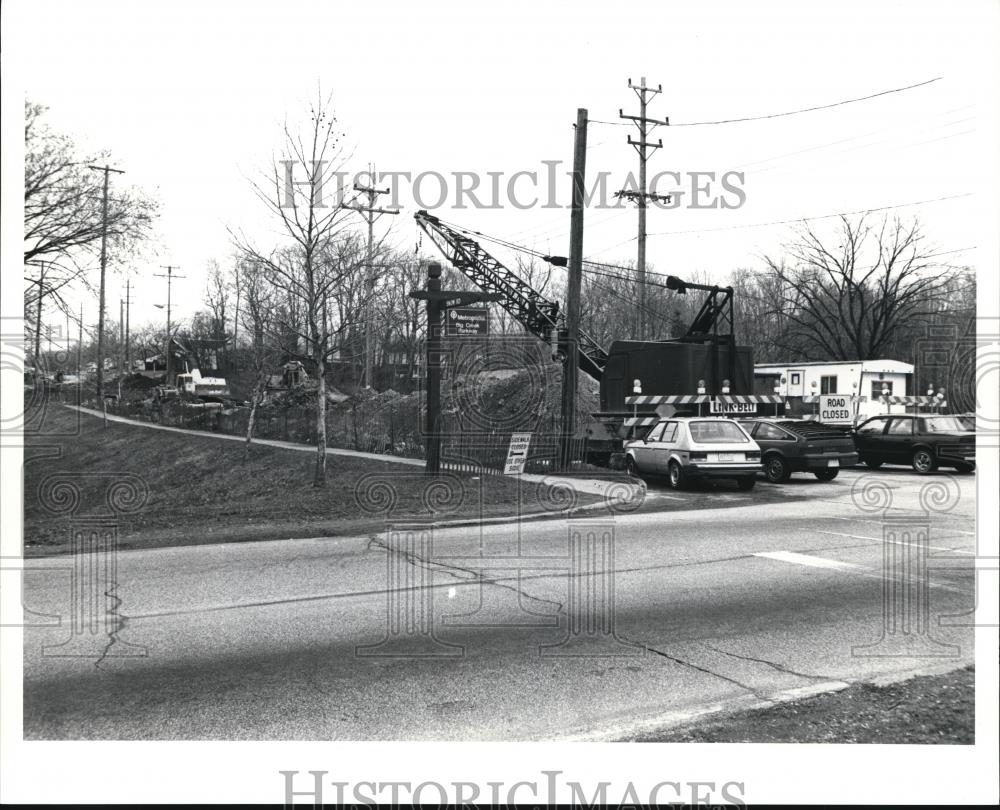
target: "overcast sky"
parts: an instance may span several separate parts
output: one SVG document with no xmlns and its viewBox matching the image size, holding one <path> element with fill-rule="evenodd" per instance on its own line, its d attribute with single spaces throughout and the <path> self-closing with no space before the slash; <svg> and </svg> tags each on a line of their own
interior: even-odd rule
<svg viewBox="0 0 1000 810">
<path fill-rule="evenodd" d="M 638 114 L 629 78 L 664 86 L 648 113 L 672 122 L 656 131 L 664 146 L 650 157 L 649 172 L 744 172 L 746 201 L 738 210 L 650 210 L 648 265 L 681 276 L 702 270 L 721 278 L 734 267 L 760 267 L 759 254 L 779 252 L 790 226 L 765 223 L 947 198 L 892 210 L 904 216 L 919 215 L 928 237 L 956 263 L 996 268 L 997 2 L 676 3 L 647 4 L 507 2 L 490 4 L 423 2 L 36 2 L 3 3 L 4 113 L 7 146 L 20 141 L 21 94 L 49 107 L 50 125 L 74 137 L 83 149 L 109 149 L 127 174 L 112 181 L 141 185 L 160 197 L 157 255 L 131 268 L 137 293 L 132 323 L 163 317 L 152 305 L 166 300 L 158 264 L 181 266 L 174 297 L 179 318 L 201 307 L 206 262 L 231 256 L 227 225 L 258 233 L 270 225 L 248 184 L 279 150 L 282 121 L 300 121 L 318 88 L 331 94 L 353 154 L 348 169 L 440 173 L 545 172 L 543 161 L 560 160 L 569 171 L 576 109 L 585 106 L 593 120 L 616 122 L 619 109 Z M 569 209 L 452 210 L 453 198 L 435 213 L 460 224 L 553 253 L 568 252 Z M 635 209 L 588 211 L 584 255 L 614 264 L 635 259 Z M 588 175 L 609 171 L 613 191 L 638 164 L 626 127 L 594 123 L 589 127 Z M 811 113 L 741 123 L 695 126 L 677 124 L 768 115 L 860 97 L 940 78 L 921 87 Z M 415 249 L 414 202 L 404 184 L 393 237 L 401 248 Z M 5 151 L 5 200 L 16 200 L 20 168 Z M 109 311 L 117 316 L 118 276 L 109 293 Z M 568 202 L 569 181 L 560 174 L 559 199 Z"/>
</svg>

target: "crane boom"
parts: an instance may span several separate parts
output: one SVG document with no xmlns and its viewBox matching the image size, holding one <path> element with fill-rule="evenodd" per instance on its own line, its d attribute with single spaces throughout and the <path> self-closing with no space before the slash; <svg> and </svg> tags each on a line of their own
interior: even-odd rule
<svg viewBox="0 0 1000 810">
<path fill-rule="evenodd" d="M 559 312 L 559 303 L 548 300 L 512 271 L 481 247 L 479 243 L 442 222 L 424 209 L 414 215 L 418 225 L 430 238 L 447 260 L 485 292 L 498 295 L 500 305 L 536 337 L 548 343 L 555 332 L 561 350 L 566 351 L 567 333 L 564 316 Z M 581 331 L 579 335 L 577 357 L 579 368 L 596 380 L 600 380 L 608 359 L 608 353 L 596 340 Z"/>
</svg>

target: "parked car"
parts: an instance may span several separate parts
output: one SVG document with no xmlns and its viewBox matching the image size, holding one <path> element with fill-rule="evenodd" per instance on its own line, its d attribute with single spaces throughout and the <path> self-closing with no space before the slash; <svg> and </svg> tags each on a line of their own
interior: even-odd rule
<svg viewBox="0 0 1000 810">
<path fill-rule="evenodd" d="M 976 414 L 973 412 L 969 412 L 954 415 L 963 425 L 967 431 L 975 432 L 976 428 Z"/>
<path fill-rule="evenodd" d="M 883 464 L 910 464 L 917 473 L 927 474 L 941 466 L 952 467 L 961 472 L 971 472 L 975 467 L 975 436 L 958 417 L 946 415 L 895 415 L 873 417 L 858 425 L 854 437 L 860 459 L 870 468 L 877 469 Z"/>
<path fill-rule="evenodd" d="M 820 481 L 830 481 L 837 477 L 841 468 L 853 466 L 859 462 L 853 439 L 849 432 L 811 420 L 762 418 L 739 420 L 740 425 L 748 432 L 761 449 L 765 477 L 772 483 L 786 483 L 794 472 L 811 472 Z"/>
<path fill-rule="evenodd" d="M 625 442 L 625 469 L 631 476 L 654 475 L 666 475 L 673 489 L 683 489 L 688 482 L 701 479 L 734 479 L 741 490 L 752 490 L 761 467 L 761 449 L 737 422 L 724 418 L 699 418 L 683 417 L 660 420 L 643 438 Z"/>
</svg>

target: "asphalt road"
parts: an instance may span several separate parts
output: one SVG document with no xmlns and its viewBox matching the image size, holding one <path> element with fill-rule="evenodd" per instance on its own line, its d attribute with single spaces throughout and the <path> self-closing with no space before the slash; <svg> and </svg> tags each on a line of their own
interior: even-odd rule
<svg viewBox="0 0 1000 810">
<path fill-rule="evenodd" d="M 753 492 L 709 488 L 677 494 L 654 481 L 651 501 L 638 512 L 601 517 L 428 530 L 400 527 L 376 536 L 192 546 L 76 558 L 84 575 L 73 582 L 74 557 L 30 560 L 25 573 L 25 737 L 35 739 L 614 739 L 714 712 L 841 687 L 847 683 L 957 667 L 973 661 L 972 634 L 963 615 L 974 608 L 975 476 L 846 470 L 830 484 L 800 475 L 780 488 L 761 481 Z M 74 631 L 70 620 L 74 592 L 78 616 L 96 620 Z M 125 618 L 106 629 L 106 607 Z"/>
</svg>

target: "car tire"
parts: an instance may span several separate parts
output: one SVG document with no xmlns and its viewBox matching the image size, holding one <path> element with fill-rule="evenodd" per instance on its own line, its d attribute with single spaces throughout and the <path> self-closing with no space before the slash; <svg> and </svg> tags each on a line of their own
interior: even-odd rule
<svg viewBox="0 0 1000 810">
<path fill-rule="evenodd" d="M 744 491 L 748 491 L 753 489 L 756 483 L 756 478 L 752 476 L 748 476 L 737 479 L 737 485 L 739 490 Z"/>
<path fill-rule="evenodd" d="M 837 468 L 835 469 L 828 469 L 815 471 L 814 474 L 817 479 L 825 482 L 834 480 L 838 475 L 840 470 Z"/>
<path fill-rule="evenodd" d="M 765 476 L 770 483 L 785 483 L 790 479 L 791 471 L 788 462 L 783 457 L 778 454 L 772 454 L 764 458 L 764 470 Z"/>
<path fill-rule="evenodd" d="M 937 464 L 931 451 L 925 448 L 919 448 L 912 453 L 911 461 L 913 469 L 919 474 L 928 474 L 937 469 Z"/>
<path fill-rule="evenodd" d="M 637 465 L 633 457 L 629 456 L 626 456 L 625 463 L 625 469 L 626 473 L 629 477 L 636 478 L 640 477 Z"/>
<path fill-rule="evenodd" d="M 668 467 L 668 477 L 671 488 L 675 490 L 681 490 L 685 488 L 686 482 L 684 472 L 680 464 L 675 460 L 670 460 Z"/>
<path fill-rule="evenodd" d="M 883 464 L 883 460 L 868 458 L 864 458 L 863 461 L 866 466 L 871 469 L 876 470 L 880 468 Z"/>
</svg>

